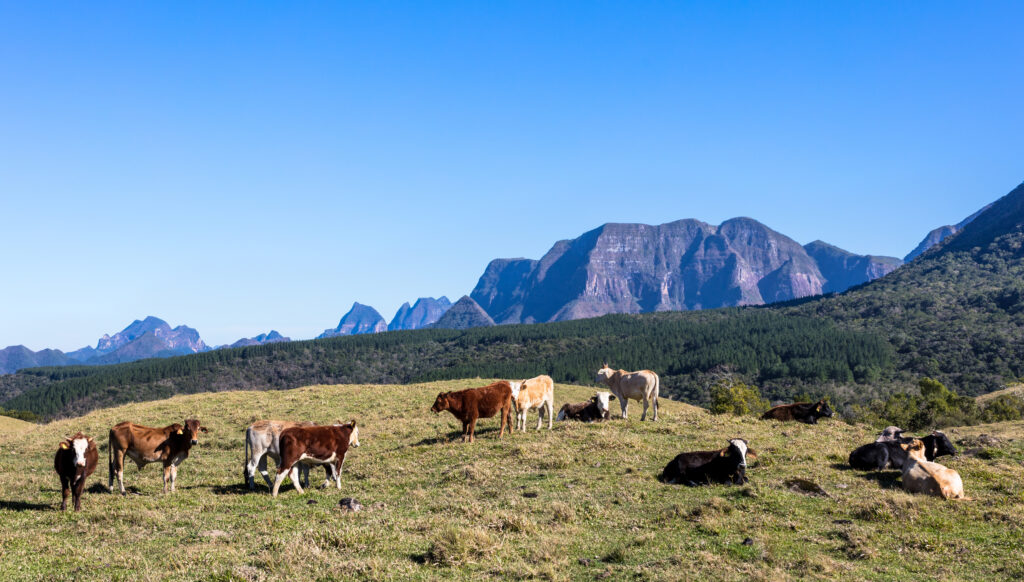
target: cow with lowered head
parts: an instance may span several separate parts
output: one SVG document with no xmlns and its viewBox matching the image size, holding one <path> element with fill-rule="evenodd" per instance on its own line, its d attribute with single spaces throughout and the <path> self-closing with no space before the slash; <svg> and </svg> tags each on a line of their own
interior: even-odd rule
<svg viewBox="0 0 1024 582">
<path fill-rule="evenodd" d="M 711 451 L 683 452 L 667 464 L 660 478 L 664 483 L 678 483 L 694 486 L 713 483 L 723 483 L 742 484 L 748 482 L 745 472 L 748 455 L 756 458 L 756 452 L 749 448 L 746 440 L 738 438 L 730 439 L 727 448 Z"/>
<path fill-rule="evenodd" d="M 500 427 L 499 438 L 501 438 L 509 422 L 512 405 L 512 389 L 509 381 L 500 381 L 483 387 L 440 393 L 431 408 L 431 412 L 438 413 L 447 410 L 463 423 L 462 433 L 464 443 L 467 439 L 471 444 L 474 440 L 476 423 L 479 418 L 490 418 L 500 413 Z"/>
<path fill-rule="evenodd" d="M 94 472 L 98 463 L 98 450 L 93 440 L 80 432 L 66 439 L 60 443 L 54 459 L 54 467 L 61 481 L 62 491 L 61 511 L 66 510 L 68 494 L 72 494 L 74 510 L 78 512 L 81 508 L 81 498 L 86 479 Z"/>
<path fill-rule="evenodd" d="M 116 476 L 122 495 L 126 494 L 123 479 L 125 456 L 133 461 L 140 470 L 147 464 L 158 462 L 163 465 L 163 492 L 174 492 L 178 465 L 189 456 L 190 449 L 198 443 L 199 433 L 205 433 L 209 431 L 197 419 L 186 419 L 182 425 L 177 423 L 161 428 L 154 428 L 127 422 L 120 423 L 110 429 L 108 454 L 109 468 L 109 477 L 108 488 L 113 492 L 113 483 Z"/>
<path fill-rule="evenodd" d="M 801 402 L 773 407 L 762 415 L 761 419 L 773 419 L 781 421 L 797 421 L 809 424 L 816 424 L 818 419 L 822 417 L 832 417 L 834 412 L 824 400 L 821 400 L 816 403 Z"/>
</svg>

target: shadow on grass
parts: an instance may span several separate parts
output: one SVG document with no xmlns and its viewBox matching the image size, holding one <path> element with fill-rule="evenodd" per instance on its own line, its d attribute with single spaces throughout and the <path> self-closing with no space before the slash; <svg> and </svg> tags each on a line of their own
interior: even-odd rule
<svg viewBox="0 0 1024 582">
<path fill-rule="evenodd" d="M 902 473 L 891 471 L 880 471 L 876 472 L 867 472 L 861 476 L 866 479 L 877 482 L 880 487 L 888 489 L 902 489 L 902 480 L 901 482 Z"/>
<path fill-rule="evenodd" d="M 95 482 L 84 491 L 91 494 L 104 493 L 109 493 L 110 491 L 106 486 L 99 482 Z"/>
<path fill-rule="evenodd" d="M 257 485 L 256 490 L 250 490 L 246 483 L 236 483 L 228 485 L 217 485 L 209 488 L 216 495 L 236 495 L 254 493 L 265 493 L 268 488 L 261 486 L 266 483 L 261 480 Z M 196 485 L 187 487 L 187 489 L 198 488 L 206 488 L 206 486 Z M 181 488 L 186 490 L 186 487 Z"/>
<path fill-rule="evenodd" d="M 47 511 L 54 510 L 53 505 L 45 504 L 30 503 L 19 501 L 8 501 L 0 500 L 0 510 L 21 511 Z"/>
<path fill-rule="evenodd" d="M 854 469 L 848 464 L 844 463 L 840 463 L 832 463 L 831 466 L 834 469 L 844 471 L 849 471 Z"/>
<path fill-rule="evenodd" d="M 434 445 L 444 443 L 462 443 L 462 434 L 461 430 L 456 430 L 447 434 L 447 436 L 439 435 L 432 437 L 428 437 L 406 446 L 414 447 Z M 478 428 L 474 433 L 474 441 L 483 437 L 489 438 L 492 437 L 496 439 L 501 427 Z M 507 427 L 503 438 L 507 438 L 511 432 Z"/>
</svg>

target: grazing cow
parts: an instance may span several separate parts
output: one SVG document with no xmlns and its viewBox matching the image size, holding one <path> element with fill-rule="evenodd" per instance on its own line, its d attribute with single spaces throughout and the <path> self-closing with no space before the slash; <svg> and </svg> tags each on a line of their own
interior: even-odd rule
<svg viewBox="0 0 1024 582">
<path fill-rule="evenodd" d="M 958 473 L 954 470 L 937 463 L 927 461 L 925 457 L 925 444 L 919 439 L 914 439 L 909 443 L 902 443 L 898 445 L 907 453 L 907 459 L 903 465 L 902 482 L 905 490 L 912 493 L 923 493 L 942 497 L 946 499 L 961 499 L 965 497 L 962 481 Z"/>
<path fill-rule="evenodd" d="M 195 419 L 185 419 L 184 425 L 176 423 L 163 428 L 152 428 L 127 422 L 123 422 L 110 429 L 108 454 L 109 464 L 109 477 L 108 488 L 113 492 L 113 482 L 116 475 L 122 495 L 126 494 L 123 479 L 124 460 L 125 456 L 133 460 L 140 470 L 149 463 L 159 462 L 163 463 L 163 473 L 164 493 L 175 490 L 177 467 L 187 457 L 192 446 L 198 444 L 198 435 L 209 431 Z"/>
<path fill-rule="evenodd" d="M 431 412 L 438 413 L 447 410 L 463 423 L 463 441 L 473 442 L 476 423 L 479 418 L 489 418 L 501 412 L 500 439 L 509 421 L 512 404 L 512 391 L 510 383 L 506 381 L 500 381 L 487 386 L 456 391 L 440 393 L 431 408 Z"/>
<path fill-rule="evenodd" d="M 572 420 L 586 422 L 603 421 L 609 419 L 609 401 L 616 398 L 610 392 L 598 391 L 591 399 L 585 402 L 576 404 L 568 403 L 564 404 L 559 413 L 557 419 L 558 421 Z"/>
<path fill-rule="evenodd" d="M 276 420 L 260 420 L 250 425 L 246 430 L 246 442 L 244 475 L 250 490 L 255 490 L 255 476 L 257 468 L 265 480 L 269 489 L 274 484 L 268 475 L 267 462 L 267 457 L 272 458 L 279 467 L 281 462 L 279 450 L 279 439 L 281 431 L 294 426 L 315 426 L 314 422 L 296 422 Z M 309 465 L 301 465 L 300 470 L 300 476 L 303 486 L 309 487 Z M 326 480 L 324 486 L 328 485 Z"/>
<path fill-rule="evenodd" d="M 667 464 L 661 476 L 661 480 L 667 483 L 680 483 L 692 486 L 713 483 L 725 483 L 742 484 L 748 482 L 745 472 L 747 454 L 756 458 L 756 453 L 748 447 L 748 443 L 743 439 L 736 438 L 729 441 L 729 446 L 721 450 L 689 452 L 681 453 Z"/>
<path fill-rule="evenodd" d="M 553 408 L 553 381 L 548 375 L 541 375 L 534 378 L 517 382 L 509 382 L 512 390 L 512 401 L 515 407 L 517 415 L 514 431 L 520 429 L 525 432 L 525 426 L 528 411 L 534 408 L 538 409 L 538 421 L 536 429 L 540 431 L 545 410 L 547 411 L 549 430 L 551 429 L 554 415 Z"/>
<path fill-rule="evenodd" d="M 897 440 L 878 441 L 861 446 L 850 453 L 849 462 L 852 468 L 862 470 L 883 470 L 888 468 L 901 469 L 906 461 L 906 453 L 899 445 L 912 442 L 914 438 L 901 438 L 902 430 L 896 433 Z M 948 455 L 955 455 L 957 451 L 946 435 L 939 431 L 934 431 L 929 435 L 920 439 L 923 443 L 927 461 L 932 461 L 939 456 Z"/>
<path fill-rule="evenodd" d="M 74 510 L 78 512 L 81 508 L 81 498 L 86 479 L 94 472 L 98 463 L 98 450 L 93 440 L 80 432 L 66 439 L 60 443 L 54 458 L 54 468 L 60 478 L 62 489 L 62 501 L 60 510 L 66 510 L 68 494 L 72 493 Z"/>
<path fill-rule="evenodd" d="M 289 475 L 299 495 L 304 492 L 299 480 L 299 464 L 323 464 L 335 482 L 337 489 L 341 488 L 340 477 L 348 448 L 359 446 L 358 429 L 355 420 L 348 424 L 338 424 L 326 426 L 293 426 L 282 431 L 279 440 L 281 461 L 277 469 L 277 473 L 272 492 L 273 497 L 278 496 L 279 489 L 285 477 Z"/>
<path fill-rule="evenodd" d="M 660 388 L 660 379 L 655 372 L 648 370 L 643 370 L 635 372 L 627 372 L 623 370 L 612 370 L 606 363 L 596 374 L 596 383 L 605 383 L 614 395 L 618 398 L 623 419 L 627 418 L 627 409 L 629 399 L 643 401 L 644 410 L 640 421 L 646 420 L 649 405 L 653 404 L 653 415 L 652 420 L 656 421 L 658 417 L 658 400 Z"/>
<path fill-rule="evenodd" d="M 761 419 L 773 419 L 781 421 L 798 421 L 810 424 L 817 424 L 818 418 L 825 417 L 833 417 L 833 411 L 823 399 L 814 404 L 810 403 L 802 402 L 785 405 L 780 405 L 772 408 L 762 415 Z"/>
</svg>

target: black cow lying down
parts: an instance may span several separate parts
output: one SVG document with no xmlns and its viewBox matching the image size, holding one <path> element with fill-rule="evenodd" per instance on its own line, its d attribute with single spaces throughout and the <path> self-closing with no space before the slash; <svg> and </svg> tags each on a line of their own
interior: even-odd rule
<svg viewBox="0 0 1024 582">
<path fill-rule="evenodd" d="M 721 450 L 688 452 L 681 453 L 666 466 L 660 478 L 664 483 L 678 483 L 694 486 L 712 483 L 725 483 L 742 484 L 748 481 L 745 474 L 747 454 L 756 458 L 756 452 L 749 448 L 746 440 L 737 438 L 729 440 L 729 446 Z"/>
<path fill-rule="evenodd" d="M 899 445 L 913 442 L 914 437 L 904 437 L 901 431 L 895 435 L 896 440 L 882 440 L 859 447 L 849 454 L 849 463 L 852 468 L 862 470 L 902 469 L 903 465 L 907 458 L 907 452 Z M 924 444 L 925 455 L 928 461 L 934 461 L 935 458 L 946 455 L 956 455 L 957 451 L 952 443 L 945 434 L 934 430 L 931 434 L 920 439 Z"/>
</svg>

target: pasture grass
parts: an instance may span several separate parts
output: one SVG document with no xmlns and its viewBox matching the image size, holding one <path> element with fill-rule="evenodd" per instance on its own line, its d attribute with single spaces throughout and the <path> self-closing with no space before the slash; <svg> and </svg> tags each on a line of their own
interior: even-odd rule
<svg viewBox="0 0 1024 582">
<path fill-rule="evenodd" d="M 659 422 L 640 422 L 637 403 L 631 404 L 631 419 L 592 424 L 556 423 L 553 431 L 534 432 L 532 411 L 526 432 L 497 439 L 497 419 L 480 420 L 476 444 L 459 443 L 460 424 L 447 412 L 436 416 L 428 410 L 437 392 L 486 384 L 478 379 L 403 386 L 315 386 L 285 391 L 200 394 L 107 409 L 0 439 L 0 580 L 437 580 L 501 580 L 858 579 L 1024 579 L 1024 440 L 1024 422 L 949 430 L 952 439 L 1002 434 L 988 458 L 966 455 L 942 461 L 962 474 L 969 501 L 954 502 L 903 493 L 898 472 L 859 472 L 845 467 L 849 450 L 874 439 L 874 430 L 827 419 L 816 426 L 712 415 L 698 408 L 662 399 Z M 310 472 L 315 487 L 300 497 L 287 482 L 274 500 L 260 478 L 254 493 L 242 481 L 244 427 L 259 418 L 359 421 L 361 447 L 349 452 L 340 490 L 315 488 L 324 479 L 319 467 Z M 197 417 L 210 429 L 179 469 L 177 493 L 163 496 L 159 465 L 124 470 L 128 497 L 107 493 L 107 430 L 122 419 L 159 427 L 187 417 Z M 750 485 L 690 488 L 659 483 L 656 475 L 681 450 L 721 449 L 731 437 L 745 437 L 759 455 L 748 471 Z M 58 512 L 60 494 L 51 459 L 60 439 L 81 429 L 100 444 L 101 465 L 89 481 L 81 513 Z M 593 388 L 556 385 L 556 404 L 589 398 Z M 337 506 L 342 497 L 355 497 L 365 509 L 347 514 Z M 810 494 L 791 484 L 802 478 L 822 487 L 824 494 Z"/>
<path fill-rule="evenodd" d="M 19 435 L 30 431 L 37 428 L 37 424 L 10 417 L 0 415 L 0 439 Z"/>
</svg>

